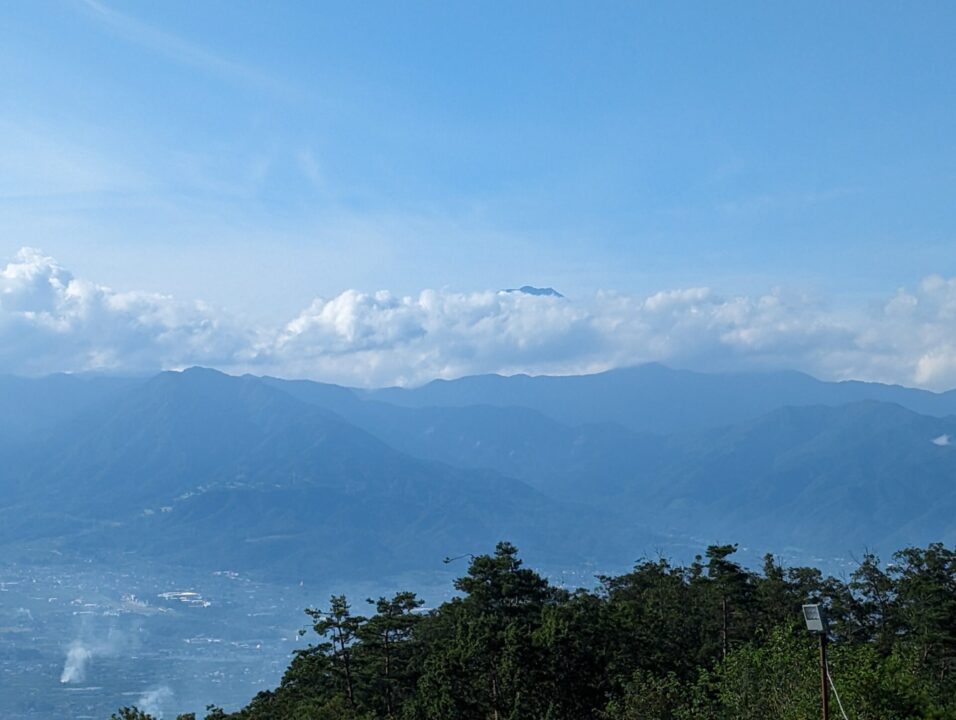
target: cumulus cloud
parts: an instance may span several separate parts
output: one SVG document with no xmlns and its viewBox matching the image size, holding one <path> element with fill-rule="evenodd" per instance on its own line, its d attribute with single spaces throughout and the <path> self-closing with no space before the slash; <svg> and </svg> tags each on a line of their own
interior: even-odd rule
<svg viewBox="0 0 956 720">
<path fill-rule="evenodd" d="M 582 373 L 652 361 L 706 370 L 794 368 L 830 379 L 855 378 L 913 384 L 936 389 L 956 386 L 956 279 L 929 276 L 913 290 L 903 289 L 866 307 L 834 307 L 818 299 L 777 290 L 761 295 L 724 295 L 706 287 L 669 289 L 642 297 L 604 290 L 586 299 L 503 291 L 459 292 L 431 289 L 409 296 L 348 290 L 332 298 L 318 298 L 280 327 L 251 327 L 208 305 L 150 293 L 118 292 L 75 276 L 38 250 L 23 249 L 0 273 L 0 371 L 25 374 L 86 370 L 140 371 L 200 364 L 232 371 L 249 371 L 367 386 L 409 384 L 476 373 Z"/>
<path fill-rule="evenodd" d="M 947 296 L 955 283 L 930 280 L 923 283 L 915 296 L 899 293 L 878 310 L 833 309 L 813 298 L 775 291 L 761 296 L 725 296 L 705 287 L 665 290 L 643 298 L 614 292 L 600 292 L 585 301 L 507 292 L 462 293 L 425 291 L 415 297 L 397 297 L 385 292 L 370 295 L 350 290 L 332 299 L 318 299 L 281 330 L 273 341 L 256 349 L 256 362 L 293 375 L 332 378 L 364 385 L 417 383 L 436 377 L 452 377 L 479 372 L 582 373 L 653 361 L 710 370 L 795 368 L 833 379 L 858 378 L 942 387 L 956 382 L 956 348 L 948 340 L 955 326 Z"/>
<path fill-rule="evenodd" d="M 228 318 L 202 303 L 177 301 L 168 296 L 139 292 L 116 292 L 107 287 L 77 278 L 39 250 L 24 247 L 0 274 L 0 372 L 38 374 L 61 371 L 103 370 L 132 372 L 174 367 L 197 363 L 230 364 L 249 346 L 251 336 Z"/>
<path fill-rule="evenodd" d="M 581 364 L 583 348 L 600 342 L 588 312 L 559 297 L 492 291 L 465 294 L 427 290 L 414 297 L 397 297 L 387 292 L 367 294 L 349 290 L 330 300 L 318 299 L 282 329 L 273 342 L 258 349 L 257 361 L 300 375 L 337 376 L 345 369 L 360 384 L 412 383 L 435 377 L 452 377 L 475 372 L 549 371 Z"/>
</svg>

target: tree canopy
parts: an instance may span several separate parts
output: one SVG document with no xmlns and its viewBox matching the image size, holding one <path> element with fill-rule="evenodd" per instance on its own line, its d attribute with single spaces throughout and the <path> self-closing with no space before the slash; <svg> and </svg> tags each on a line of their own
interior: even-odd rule
<svg viewBox="0 0 956 720">
<path fill-rule="evenodd" d="M 514 545 L 500 542 L 493 553 L 473 557 L 466 574 L 454 583 L 459 595 L 427 613 L 411 591 L 367 601 L 369 616 L 357 615 L 345 596 L 333 596 L 326 608 L 308 608 L 316 641 L 296 653 L 277 688 L 259 693 L 245 708 L 231 714 L 210 706 L 209 720 L 661 720 L 801 720 L 817 715 L 820 691 L 815 639 L 805 631 L 799 610 L 805 602 L 822 603 L 830 616 L 831 675 L 850 716 L 858 720 L 956 719 L 956 552 L 939 544 L 901 550 L 887 566 L 868 553 L 847 580 L 826 577 L 813 567 L 785 567 L 769 554 L 758 573 L 734 561 L 736 545 L 712 546 L 687 567 L 674 566 L 664 558 L 639 560 L 626 575 L 600 577 L 594 590 L 559 588 L 523 564 Z M 148 720 L 132 707 L 113 717 L 124 720 Z"/>
</svg>

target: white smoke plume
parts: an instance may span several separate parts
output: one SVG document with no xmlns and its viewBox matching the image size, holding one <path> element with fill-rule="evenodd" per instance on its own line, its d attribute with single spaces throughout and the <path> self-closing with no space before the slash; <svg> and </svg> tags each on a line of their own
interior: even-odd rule
<svg viewBox="0 0 956 720">
<path fill-rule="evenodd" d="M 81 683 L 85 681 L 91 664 L 95 658 L 115 657 L 130 650 L 135 645 L 136 635 L 115 626 L 109 627 L 105 632 L 85 621 L 75 638 L 66 649 L 66 655 L 59 682 L 66 684 Z"/>
<path fill-rule="evenodd" d="M 84 681 L 86 676 L 87 667 L 93 656 L 93 651 L 80 640 L 74 640 L 68 648 L 64 667 L 60 679 L 60 683 L 80 683 Z"/>
<path fill-rule="evenodd" d="M 136 707 L 141 711 L 159 720 L 164 719 L 164 711 L 172 703 L 174 696 L 172 689 L 167 686 L 162 686 L 145 691 L 136 702 Z"/>
</svg>

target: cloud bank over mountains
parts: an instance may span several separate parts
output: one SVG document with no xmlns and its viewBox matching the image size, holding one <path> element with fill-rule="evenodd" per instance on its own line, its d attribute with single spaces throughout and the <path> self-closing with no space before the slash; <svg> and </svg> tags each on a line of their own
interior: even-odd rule
<svg viewBox="0 0 956 720">
<path fill-rule="evenodd" d="M 43 374 L 62 371 L 111 370 L 136 372 L 189 363 L 219 363 L 237 358 L 251 344 L 248 334 L 231 325 L 230 319 L 202 303 L 179 302 L 168 296 L 138 292 L 117 292 L 96 283 L 76 278 L 53 259 L 34 249 L 24 247 L 0 273 L 0 372 L 16 374 Z"/>
<path fill-rule="evenodd" d="M 605 290 L 587 299 L 524 292 L 424 290 L 415 297 L 347 290 L 332 298 L 318 298 L 281 327 L 254 326 L 216 307 L 155 293 L 119 292 L 74 275 L 37 249 L 23 248 L 0 272 L 0 373 L 36 375 L 64 371 L 143 372 L 201 364 L 233 372 L 249 371 L 367 386 L 420 383 L 435 378 L 481 373 L 581 373 L 654 361 L 705 370 L 793 368 L 827 379 L 867 379 L 942 389 L 956 386 L 956 280 L 930 275 L 915 290 L 900 290 L 865 307 L 835 307 L 818 299 L 776 291 L 760 296 L 726 296 L 704 287 L 665 290 L 643 298 Z"/>
</svg>

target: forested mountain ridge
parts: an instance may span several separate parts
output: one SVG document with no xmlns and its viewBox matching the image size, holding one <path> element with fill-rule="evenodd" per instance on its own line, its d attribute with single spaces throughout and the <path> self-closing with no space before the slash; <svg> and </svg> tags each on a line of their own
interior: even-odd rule
<svg viewBox="0 0 956 720">
<path fill-rule="evenodd" d="M 43 542 L 94 556 L 113 547 L 175 562 L 255 571 L 288 579 L 318 574 L 343 577 L 375 572 L 436 567 L 447 553 L 492 540 L 503 532 L 514 533 L 541 548 L 539 557 L 581 562 L 608 555 L 621 540 L 641 538 L 639 531 L 622 528 L 623 535 L 587 536 L 583 531 L 602 522 L 594 511 L 573 509 L 554 501 L 520 481 L 484 469 L 462 469 L 412 457 L 393 448 L 327 410 L 304 403 L 252 377 L 234 378 L 211 370 L 195 369 L 180 373 L 163 373 L 42 432 L 35 440 L 7 453 L 1 540 L 8 543 Z"/>
<path fill-rule="evenodd" d="M 571 376 L 483 375 L 450 380 L 436 380 L 416 389 L 390 388 L 362 392 L 365 396 L 394 404 L 416 407 L 438 406 L 456 407 L 480 404 L 528 407 L 566 424 L 614 422 L 636 431 L 666 434 L 734 424 L 755 418 L 783 406 L 839 405 L 866 400 L 895 403 L 922 414 L 941 416 L 956 414 L 956 391 L 937 393 L 894 385 L 856 381 L 826 382 L 796 371 L 741 373 L 704 373 L 674 369 L 655 363 L 587 375 Z"/>
<path fill-rule="evenodd" d="M 863 400 L 845 404 L 789 405 L 737 423 L 667 435 L 633 431 L 613 422 L 569 426 L 527 407 L 487 405 L 424 407 L 397 407 L 378 401 L 362 402 L 351 396 L 336 408 L 356 423 L 409 453 L 464 467 L 488 467 L 522 479 L 551 496 L 611 511 L 623 510 L 632 518 L 665 535 L 693 535 L 703 543 L 716 538 L 741 537 L 749 544 L 772 543 L 777 549 L 798 548 L 816 553 L 872 547 L 885 549 L 934 540 L 956 541 L 956 445 L 956 417 L 921 415 L 897 403 Z M 905 389 L 852 383 L 853 393 L 874 387 L 895 394 Z M 296 384 L 290 391 L 310 401 L 308 385 Z M 921 402 L 933 394 L 914 391 Z"/>
<path fill-rule="evenodd" d="M 753 421 L 686 439 L 671 463 L 655 472 L 656 489 L 642 492 L 656 512 L 673 523 L 706 523 L 718 536 L 729 537 L 739 528 L 750 543 L 771 542 L 778 548 L 790 537 L 820 553 L 828 547 L 862 548 L 867 546 L 889 552 L 890 548 L 936 540 L 956 543 L 956 449 L 948 440 L 956 435 L 956 417 L 936 418 L 917 414 L 894 404 L 867 401 L 838 407 L 781 408 Z"/>
<path fill-rule="evenodd" d="M 614 568 L 655 547 L 680 551 L 732 537 L 798 558 L 858 554 L 865 546 L 889 553 L 894 547 L 956 539 L 956 418 L 918 413 L 899 404 L 870 399 L 839 405 L 846 393 L 898 397 L 912 405 L 944 409 L 951 395 L 860 383 L 823 383 L 798 374 L 704 375 L 653 366 L 577 378 L 479 378 L 459 381 L 462 387 L 498 386 L 478 405 L 405 403 L 419 390 L 370 392 L 305 381 L 230 376 L 200 368 L 134 380 L 61 376 L 35 380 L 0 379 L 0 445 L 4 471 L 0 479 L 0 550 L 9 554 L 26 545 L 93 554 L 113 547 L 183 563 L 241 568 L 295 579 L 308 570 L 326 575 L 431 568 L 443 557 L 507 536 L 521 543 L 535 563 Z M 693 411 L 689 391 L 671 388 L 680 379 L 700 391 L 701 418 L 676 433 L 643 432 L 613 420 L 621 408 L 634 406 L 644 416 L 662 413 L 662 427 Z M 813 389 L 802 402 L 734 421 L 745 409 L 774 403 L 793 387 Z M 539 385 L 581 422 L 563 422 L 548 415 L 548 407 L 521 407 L 517 402 L 542 397 Z M 619 401 L 601 405 L 612 387 Z M 397 394 L 406 399 L 398 405 L 382 400 Z M 827 402 L 807 405 L 824 392 Z"/>
</svg>

